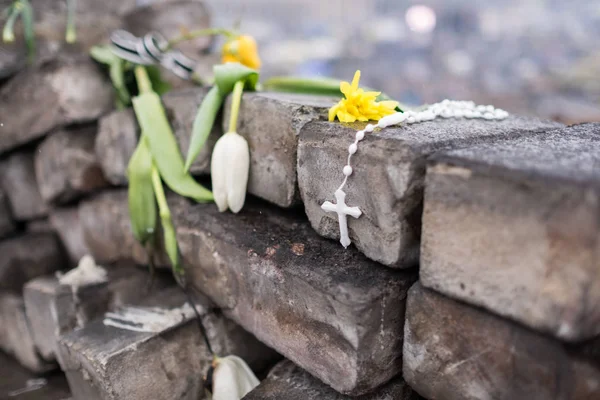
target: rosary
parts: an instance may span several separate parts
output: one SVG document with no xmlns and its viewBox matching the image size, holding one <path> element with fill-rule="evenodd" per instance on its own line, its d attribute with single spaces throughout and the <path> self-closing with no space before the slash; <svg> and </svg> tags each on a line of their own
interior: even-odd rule
<svg viewBox="0 0 600 400">
<path fill-rule="evenodd" d="M 489 106 L 477 105 L 471 101 L 455 101 L 446 100 L 429 106 L 425 110 L 415 111 L 398 112 L 382 118 L 376 125 L 368 124 L 364 129 L 357 132 L 355 136 L 355 141 L 349 146 L 347 163 L 343 168 L 344 180 L 335 193 L 336 204 L 329 201 L 324 202 L 320 207 L 326 212 L 334 212 L 338 214 L 341 243 L 346 249 L 351 243 L 348 232 L 347 215 L 358 218 L 363 214 L 359 207 L 351 207 L 345 204 L 346 193 L 342 191 L 353 172 L 351 162 L 352 156 L 358 151 L 358 143 L 364 139 L 365 133 L 371 133 L 376 128 L 384 128 L 402 123 L 411 124 L 433 120 L 437 118 L 458 118 L 496 120 L 502 120 L 508 117 L 508 112 Z"/>
</svg>

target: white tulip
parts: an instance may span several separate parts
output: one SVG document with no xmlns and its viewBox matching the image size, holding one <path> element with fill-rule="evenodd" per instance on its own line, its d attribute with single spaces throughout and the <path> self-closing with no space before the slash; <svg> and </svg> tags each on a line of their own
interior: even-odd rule
<svg viewBox="0 0 600 400">
<path fill-rule="evenodd" d="M 230 132 L 223 135 L 216 143 L 212 154 L 211 167 L 212 187 L 214 198 L 220 212 L 225 212 L 228 208 L 234 213 L 240 212 L 244 204 L 249 173 L 250 159 L 248 143 L 242 136 L 235 132 Z"/>
<path fill-rule="evenodd" d="M 212 400 L 240 400 L 260 383 L 252 371 L 242 359 L 236 356 L 226 356 L 228 357 L 218 358 L 214 361 L 215 367 L 212 379 Z"/>
</svg>

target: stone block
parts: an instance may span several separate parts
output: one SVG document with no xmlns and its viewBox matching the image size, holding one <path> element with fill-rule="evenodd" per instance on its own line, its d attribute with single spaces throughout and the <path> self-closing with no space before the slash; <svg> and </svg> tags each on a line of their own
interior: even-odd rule
<svg viewBox="0 0 600 400">
<path fill-rule="evenodd" d="M 0 164 L 0 183 L 7 197 L 13 217 L 17 220 L 30 220 L 46 216 L 48 212 L 48 208 L 40 194 L 36 179 L 34 165 L 34 158 L 32 153 L 15 153 Z"/>
<path fill-rule="evenodd" d="M 100 120 L 99 129 L 95 145 L 96 153 L 107 179 L 114 185 L 126 185 L 127 181 L 126 171 L 129 160 L 134 151 L 137 144 L 139 133 L 139 128 L 132 110 L 125 110 L 111 113 Z M 201 103 L 208 90 L 204 88 L 196 88 L 170 92 L 161 97 L 183 157 L 187 154 L 194 119 Z M 219 117 L 204 147 L 189 170 L 195 175 L 208 174 L 210 170 L 210 156 L 215 143 L 222 133 L 219 121 Z"/>
<path fill-rule="evenodd" d="M 5 399 L 28 400 L 66 400 L 70 398 L 70 392 L 64 374 L 58 373 L 50 375 L 46 375 L 42 378 L 38 375 L 28 371 L 4 353 L 0 353 L 0 375 L 2 378 L 0 381 L 0 398 Z"/>
<path fill-rule="evenodd" d="M 113 107 L 114 97 L 112 86 L 107 78 L 88 56 L 64 57 L 44 62 L 20 73 L 0 89 L 0 120 L 4 124 L 0 129 L 3 139 L 0 143 L 0 153 L 10 150 L 40 138 L 52 130 L 70 124 L 89 122 L 108 112 Z"/>
<path fill-rule="evenodd" d="M 265 343 L 341 393 L 353 395 L 367 393 L 397 375 L 401 367 L 402 329 L 404 317 L 404 303 L 406 291 L 416 278 L 416 271 L 396 271 L 379 265 L 354 250 L 345 250 L 335 243 L 317 236 L 302 216 L 288 215 L 273 207 L 248 203 L 242 212 L 235 216 L 219 212 L 214 204 L 192 205 L 179 198 L 171 207 L 182 257 L 191 284 L 211 298 L 226 314 Z"/>
<path fill-rule="evenodd" d="M 78 206 L 73 206 L 69 207 L 57 208 L 51 210 L 49 218 L 49 222 L 59 237 L 67 253 L 71 265 L 76 265 L 83 256 L 90 253 L 84 239 L 82 227 L 79 215 L 79 210 Z"/>
<path fill-rule="evenodd" d="M 138 332 L 106 325 L 101 321 L 94 322 L 81 329 L 61 337 L 59 341 L 59 361 L 68 378 L 74 398 L 111 400 L 118 399 L 138 400 L 147 399 L 165 400 L 202 398 L 203 377 L 211 364 L 212 358 L 201 335 L 193 313 L 180 289 L 175 287 L 151 297 L 141 305 L 149 308 L 137 311 L 145 315 L 162 314 L 179 307 L 179 311 L 173 311 L 173 320 L 166 319 L 151 332 Z M 277 355 L 231 322 L 208 311 L 208 303 L 198 305 L 211 345 L 215 350 L 238 355 L 247 361 L 252 368 L 260 369 L 272 362 Z"/>
<path fill-rule="evenodd" d="M 11 211 L 8 203 L 8 199 L 5 193 L 0 189 L 0 239 L 15 231 L 16 230 L 16 226 L 12 216 L 12 212 Z"/>
<path fill-rule="evenodd" d="M 40 193 L 44 201 L 49 204 L 65 204 L 108 185 L 94 151 L 94 146 L 97 129 L 95 125 L 59 131 L 49 136 L 39 145 L 35 154 L 35 172 Z"/>
<path fill-rule="evenodd" d="M 262 93 L 245 93 L 240 108 L 237 130 L 248 142 L 250 150 L 250 172 L 248 184 L 248 192 L 282 207 L 290 207 L 299 203 L 300 199 L 296 174 L 298 137 L 303 126 L 312 120 L 326 120 L 328 108 L 335 104 L 336 100 L 329 97 L 279 93 Z M 223 123 L 223 132 L 228 130 L 231 98 L 226 102 Z"/>
<path fill-rule="evenodd" d="M 528 118 L 512 116 L 503 121 L 467 120 L 439 120 L 398 127 L 391 127 L 366 135 L 352 161 L 353 173 L 346 186 L 347 204 L 360 207 L 363 214 L 359 219 L 349 218 L 348 225 L 351 239 L 358 249 L 370 258 L 385 265 L 398 268 L 415 266 L 419 258 L 419 245 L 426 158 L 437 151 L 473 146 L 478 143 L 535 134 L 562 125 Z M 338 123 L 314 122 L 305 126 L 300 135 L 298 153 L 298 181 L 306 212 L 313 227 L 320 235 L 339 240 L 338 216 L 320 209 L 324 201 L 334 201 L 334 193 L 343 180 L 342 168 L 347 162 L 349 145 L 354 141 L 356 129 L 345 127 Z M 365 127 L 357 124 L 357 128 Z"/>
<path fill-rule="evenodd" d="M 149 294 L 148 290 L 149 276 L 148 272 L 136 267 L 120 265 L 107 268 L 107 282 L 72 287 L 60 284 L 58 279 L 53 275 L 42 276 L 28 282 L 24 287 L 23 293 L 27 315 L 32 332 L 34 341 L 40 355 L 46 360 L 51 361 L 55 360 L 56 348 L 58 337 L 74 330 L 82 328 L 94 319 L 101 318 L 105 312 L 120 306 L 137 302 Z M 169 279 L 158 279 L 155 290 L 165 287 Z"/>
<path fill-rule="evenodd" d="M 420 398 L 403 380 L 400 376 L 393 379 L 387 384 L 377 389 L 373 393 L 355 397 L 346 396 L 335 391 L 288 360 L 284 360 L 275 366 L 269 373 L 268 377 L 256 388 L 242 399 L 245 400 L 348 400 L 352 399 L 359 400 L 416 400 Z"/>
<path fill-rule="evenodd" d="M 0 290 L 12 290 L 20 293 L 23 285 L 28 281 L 39 276 L 51 273 L 65 267 L 67 264 L 58 240 L 54 234 L 48 233 L 29 233 L 24 235 L 5 240 L 0 242 Z"/>
<path fill-rule="evenodd" d="M 600 263 L 597 257 L 600 247 L 600 124 L 587 124 L 554 131 L 540 137 L 519 139 L 444 153 L 436 157 L 428 167 L 423 222 L 421 277 L 423 285 L 471 304 L 477 305 L 541 331 L 569 341 L 581 341 L 600 334 L 600 309 L 593 305 L 600 304 Z"/>
<path fill-rule="evenodd" d="M 44 361 L 37 352 L 28 321 L 25 312 L 25 308 L 23 298 L 16 294 L 2 291 L 0 291 L 0 349 L 13 357 L 26 368 L 33 372 L 40 373 L 49 371 L 56 368 L 55 364 Z"/>
<path fill-rule="evenodd" d="M 513 322 L 493 315 L 481 309 L 451 299 L 417 284 L 409 291 L 406 315 L 404 354 L 404 377 L 409 385 L 425 398 L 444 400 L 475 400 L 488 399 L 509 400 L 518 399 L 541 400 L 554 399 L 579 400 L 600 398 L 600 367 L 598 353 L 600 341 L 577 346 L 563 344 L 558 340 L 539 334 Z M 597 350 L 594 357 L 589 355 L 593 349 Z"/>
</svg>

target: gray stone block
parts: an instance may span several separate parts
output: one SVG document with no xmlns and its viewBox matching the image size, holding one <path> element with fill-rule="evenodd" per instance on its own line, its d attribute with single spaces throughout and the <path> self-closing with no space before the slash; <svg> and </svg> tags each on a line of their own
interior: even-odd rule
<svg viewBox="0 0 600 400">
<path fill-rule="evenodd" d="M 24 287 L 23 293 L 27 315 L 32 332 L 34 341 L 40 355 L 46 360 L 51 361 L 55 360 L 56 348 L 58 337 L 74 330 L 82 328 L 94 319 L 101 318 L 105 312 L 120 306 L 137 302 L 149 294 L 148 290 L 149 276 L 148 272 L 138 268 L 121 265 L 107 268 L 108 276 L 107 282 L 75 287 L 61 285 L 56 277 L 52 275 L 39 277 L 28 282 Z M 164 288 L 169 280 L 158 279 L 156 288 Z"/>
<path fill-rule="evenodd" d="M 336 244 L 318 236 L 301 216 L 286 215 L 275 208 L 249 204 L 236 216 L 219 212 L 214 204 L 196 205 L 178 199 L 171 206 L 179 245 L 190 283 L 207 295 L 229 316 L 264 342 L 335 389 L 345 394 L 358 395 L 369 392 L 397 375 L 400 370 L 405 293 L 416 277 L 416 271 L 394 271 L 369 260 L 354 250 L 345 250 Z"/>
<path fill-rule="evenodd" d="M 202 398 L 202 379 L 213 360 L 200 334 L 197 323 L 192 314 L 185 312 L 182 322 L 174 321 L 155 332 L 136 332 L 105 325 L 100 321 L 94 322 L 81 329 L 61 337 L 59 341 L 59 361 L 67 376 L 74 397 L 78 399 L 123 399 L 132 400 L 152 399 L 161 400 Z M 207 311 L 207 302 L 198 306 L 215 351 L 238 355 L 247 361 L 252 368 L 261 369 L 277 358 L 277 354 L 267 348 L 250 335 L 229 321 Z M 183 306 L 186 300 L 180 288 L 171 288 L 152 297 L 142 305 L 167 310 Z"/>
<path fill-rule="evenodd" d="M 12 212 L 11 211 L 8 203 L 8 199 L 5 193 L 0 189 L 0 239 L 15 231 L 16 230 L 16 226 L 12 216 Z"/>
<path fill-rule="evenodd" d="M 39 276 L 51 273 L 65 267 L 67 264 L 58 240 L 54 234 L 48 233 L 29 233 L 20 236 L 5 240 L 0 242 L 0 290 L 12 290 L 20 293 L 23 285 L 28 281 Z"/>
<path fill-rule="evenodd" d="M 467 147 L 480 143 L 534 134 L 561 125 L 522 117 L 512 116 L 503 121 L 465 120 L 440 120 L 399 127 L 391 127 L 366 135 L 352 161 L 354 172 L 346 185 L 347 204 L 360 207 L 363 214 L 359 219 L 349 218 L 348 225 L 351 239 L 358 249 L 370 258 L 385 265 L 400 268 L 416 265 L 419 258 L 419 243 L 426 158 L 437 151 Z M 334 200 L 334 193 L 344 179 L 342 170 L 347 161 L 349 145 L 354 141 L 356 129 L 351 129 L 338 123 L 315 122 L 305 126 L 300 135 L 298 153 L 298 177 L 300 189 L 306 212 L 313 227 L 320 234 L 331 239 L 339 239 L 338 220 L 336 214 L 324 212 L 321 208 L 322 202 Z M 366 126 L 357 124 L 357 129 Z"/>
<path fill-rule="evenodd" d="M 114 185 L 125 185 L 127 181 L 126 171 L 129 160 L 134 151 L 138 141 L 139 129 L 133 110 L 116 111 L 101 119 L 95 147 L 97 156 L 108 180 Z M 191 133 L 194 120 L 199 107 L 208 90 L 204 88 L 196 88 L 170 92 L 163 96 L 162 100 L 184 159 L 189 147 Z M 208 174 L 210 170 L 210 156 L 215 143 L 222 133 L 220 128 L 219 117 L 204 147 L 189 170 L 195 175 Z"/>
<path fill-rule="evenodd" d="M 78 206 L 72 206 L 70 207 L 56 208 L 51 210 L 49 217 L 49 222 L 59 237 L 65 249 L 71 264 L 76 265 L 83 256 L 90 253 L 85 241 L 79 215 L 79 210 Z"/>
<path fill-rule="evenodd" d="M 493 312 L 568 341 L 580 341 L 600 334 L 600 309 L 593 305 L 600 304 L 600 265 L 598 259 L 600 229 L 600 124 L 587 124 L 559 130 L 534 138 L 524 138 L 440 154 L 428 167 L 423 224 L 421 275 L 423 285 L 474 305 L 482 306 Z"/>
<path fill-rule="evenodd" d="M 269 373 L 268 377 L 256 388 L 242 399 L 245 400 L 348 400 L 352 399 L 361 400 L 416 400 L 420 398 L 403 380 L 400 376 L 393 379 L 387 384 L 377 389 L 373 393 L 355 397 L 346 396 L 338 393 L 288 360 L 284 360 L 275 366 Z"/>
<path fill-rule="evenodd" d="M 46 216 L 48 212 L 48 208 L 40 194 L 36 179 L 34 165 L 34 158 L 33 153 L 15 153 L 0 164 L 0 183 L 7 197 L 13 216 L 16 220 L 30 220 Z"/>
<path fill-rule="evenodd" d="M 250 172 L 248 184 L 248 192 L 282 207 L 288 207 L 298 204 L 300 200 L 296 173 L 298 136 L 303 126 L 312 120 L 326 120 L 328 108 L 335 104 L 336 100 L 329 97 L 279 93 L 266 93 L 248 93 L 244 94 L 240 109 L 237 130 L 248 142 L 250 150 Z M 223 132 L 228 131 L 231 98 L 225 104 L 223 123 Z"/>
<path fill-rule="evenodd" d="M 404 378 L 411 387 L 426 398 L 444 400 L 475 400 L 488 399 L 509 400 L 518 399 L 541 400 L 554 399 L 579 400 L 600 398 L 600 367 L 598 355 L 600 340 L 579 346 L 565 345 L 557 340 L 534 332 L 513 322 L 490 314 L 483 310 L 451 299 L 422 287 L 418 284 L 409 290 L 405 331 L 404 358 Z"/>
<path fill-rule="evenodd" d="M 39 145 L 35 154 L 35 172 L 40 193 L 44 201 L 49 204 L 65 204 L 108 185 L 95 155 L 94 146 L 97 129 L 95 125 L 58 131 L 49 136 Z"/>
<path fill-rule="evenodd" d="M 49 371 L 56 368 L 56 364 L 46 362 L 41 358 L 37 352 L 28 321 L 26 317 L 23 298 L 16 294 L 7 292 L 0 291 L 0 349 L 13 357 L 21 364 L 32 372 L 40 373 Z"/>
<path fill-rule="evenodd" d="M 4 124 L 0 129 L 3 139 L 0 143 L 0 153 L 7 151 L 40 138 L 52 130 L 70 124 L 92 121 L 109 111 L 113 105 L 113 89 L 107 78 L 87 55 L 78 57 L 54 59 L 28 69 L 19 74 L 0 89 L 0 120 Z"/>
</svg>

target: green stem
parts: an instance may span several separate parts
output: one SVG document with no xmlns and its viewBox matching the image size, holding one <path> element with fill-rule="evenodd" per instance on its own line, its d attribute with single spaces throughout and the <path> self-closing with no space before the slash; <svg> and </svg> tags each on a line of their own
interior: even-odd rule
<svg viewBox="0 0 600 400">
<path fill-rule="evenodd" d="M 75 12 L 76 10 L 76 0 L 66 0 L 67 4 L 67 21 L 66 34 L 65 39 L 67 43 L 74 43 L 76 40 Z"/>
<path fill-rule="evenodd" d="M 160 175 L 157 168 L 153 164 L 152 171 L 152 181 L 154 189 L 155 195 L 159 209 L 159 214 L 162 220 L 171 218 L 170 210 L 169 210 Z"/>
<path fill-rule="evenodd" d="M 235 83 L 232 95 L 232 102 L 230 116 L 229 127 L 228 132 L 237 132 L 237 124 L 239 112 L 245 81 L 239 81 Z"/>
<path fill-rule="evenodd" d="M 170 48 L 182 42 L 192 40 L 199 37 L 205 36 L 218 35 L 222 34 L 228 37 L 234 36 L 234 33 L 228 30 L 219 28 L 210 28 L 204 29 L 191 31 L 169 40 L 167 48 Z"/>
<path fill-rule="evenodd" d="M 21 13 L 21 8 L 18 3 L 17 3 L 10 7 L 9 14 L 4 27 L 3 32 L 3 42 L 8 43 L 14 42 L 15 38 L 14 33 L 14 25 L 17 19 Z"/>
<path fill-rule="evenodd" d="M 153 91 L 152 86 L 150 79 L 146 70 L 143 66 L 139 65 L 135 67 L 134 72 L 138 88 L 139 94 L 149 93 Z"/>
</svg>

